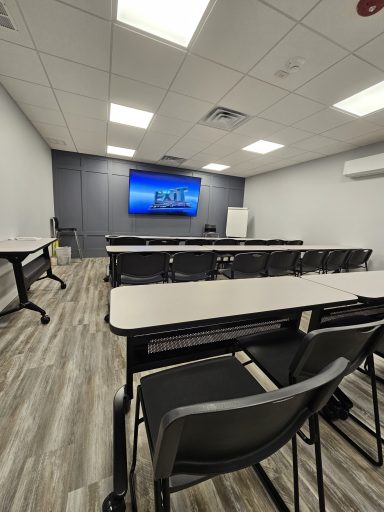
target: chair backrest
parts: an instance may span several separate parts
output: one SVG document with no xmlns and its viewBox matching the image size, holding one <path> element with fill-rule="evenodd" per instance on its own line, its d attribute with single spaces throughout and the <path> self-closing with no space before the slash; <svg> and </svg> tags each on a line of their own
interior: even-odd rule
<svg viewBox="0 0 384 512">
<path fill-rule="evenodd" d="M 227 238 L 222 238 L 224 239 L 220 239 L 214 240 L 213 244 L 216 245 L 239 245 L 240 243 L 240 241 L 235 239 Z"/>
<path fill-rule="evenodd" d="M 54 227 L 56 231 L 59 229 L 59 222 L 57 217 L 52 217 L 54 222 Z"/>
<path fill-rule="evenodd" d="M 349 268 L 355 268 L 364 265 L 369 259 L 372 253 L 372 249 L 352 249 L 354 250 L 350 250 L 346 261 L 346 266 Z"/>
<path fill-rule="evenodd" d="M 177 408 L 166 413 L 162 419 L 154 450 L 153 467 L 155 479 L 167 478 L 174 474 L 216 475 L 239 470 L 257 463 L 273 454 L 288 442 L 296 433 L 307 419 L 325 405 L 339 384 L 348 362 L 340 357 L 318 375 L 298 384 L 270 392 L 229 400 L 198 404 Z"/>
<path fill-rule="evenodd" d="M 273 239 L 269 240 L 265 240 L 265 245 L 283 245 L 286 243 L 281 239 Z"/>
<path fill-rule="evenodd" d="M 345 357 L 349 362 L 346 371 L 346 375 L 353 372 L 369 355 L 373 353 L 383 337 L 384 331 L 384 320 L 381 321 L 355 325 L 351 325 L 339 327 L 333 327 L 311 331 L 305 337 L 290 366 L 290 382 L 298 382 L 314 375 L 320 371 L 332 361 L 339 357 Z"/>
<path fill-rule="evenodd" d="M 179 245 L 179 240 L 177 239 L 152 239 L 154 240 L 149 240 L 148 245 Z"/>
<path fill-rule="evenodd" d="M 284 241 L 285 245 L 303 245 L 303 240 L 290 240 L 288 241 Z"/>
<path fill-rule="evenodd" d="M 208 240 L 204 238 L 197 238 L 195 239 L 189 239 L 185 240 L 185 245 L 209 245 L 211 244 L 211 240 Z"/>
<path fill-rule="evenodd" d="M 254 240 L 246 240 L 244 243 L 244 245 L 266 245 L 265 240 L 256 239 Z"/>
<path fill-rule="evenodd" d="M 186 277 L 189 276 L 193 280 L 203 280 L 212 277 L 216 267 L 217 254 L 213 252 L 182 252 L 174 254 L 171 269 L 172 277 L 174 280 L 175 274 L 182 274 Z"/>
<path fill-rule="evenodd" d="M 349 250 L 330 250 L 324 260 L 324 269 L 327 271 L 333 271 L 340 270 L 344 265 L 349 252 Z"/>
<path fill-rule="evenodd" d="M 304 271 L 309 272 L 314 272 L 320 268 L 322 268 L 324 260 L 327 254 L 327 251 L 319 250 L 309 250 L 304 253 L 301 262 L 301 266 Z"/>
<path fill-rule="evenodd" d="M 212 224 L 205 224 L 204 228 L 204 232 L 209 233 L 216 233 L 216 225 Z"/>
<path fill-rule="evenodd" d="M 278 276 L 295 274 L 297 269 L 297 264 L 300 254 L 298 251 L 275 251 L 270 254 L 268 262 L 268 267 L 267 271 L 269 276 Z"/>
<path fill-rule="evenodd" d="M 134 252 L 132 253 L 125 253 L 117 255 L 117 280 L 119 284 L 121 276 L 124 275 L 135 277 L 149 277 L 161 275 L 165 277 L 169 269 L 170 254 L 163 252 Z"/>
<path fill-rule="evenodd" d="M 264 252 L 259 253 L 254 251 L 253 253 L 244 253 L 236 254 L 232 263 L 231 268 L 232 272 L 238 272 L 243 274 L 254 275 L 260 275 L 266 271 L 269 254 Z"/>
<path fill-rule="evenodd" d="M 146 240 L 138 237 L 128 237 L 121 236 L 114 238 L 110 238 L 110 245 L 146 245 Z"/>
</svg>

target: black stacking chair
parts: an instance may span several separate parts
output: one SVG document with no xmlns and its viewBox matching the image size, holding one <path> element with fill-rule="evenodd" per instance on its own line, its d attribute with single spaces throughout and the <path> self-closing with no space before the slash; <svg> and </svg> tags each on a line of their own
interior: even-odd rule
<svg viewBox="0 0 384 512">
<path fill-rule="evenodd" d="M 279 239 L 272 239 L 270 240 L 265 240 L 264 243 L 265 241 L 264 245 L 283 245 L 286 243 L 283 240 Z"/>
<path fill-rule="evenodd" d="M 213 241 L 213 245 L 240 245 L 240 243 L 241 241 L 236 239 L 230 238 L 221 238 L 223 239 L 218 239 Z"/>
<path fill-rule="evenodd" d="M 268 276 L 296 275 L 298 261 L 300 256 L 300 253 L 296 251 L 275 251 L 270 254 L 268 262 L 267 270 Z"/>
<path fill-rule="evenodd" d="M 60 241 L 61 235 L 65 234 L 69 234 L 74 236 L 79 256 L 80 259 L 84 258 L 83 257 L 82 252 L 79 241 L 76 227 L 61 227 L 59 226 L 59 222 L 57 217 L 53 217 L 54 226 L 55 232 L 55 236 L 58 240 L 60 245 Z"/>
<path fill-rule="evenodd" d="M 166 246 L 173 245 L 179 245 L 179 240 L 177 239 L 154 239 L 148 241 L 148 245 L 162 245 Z"/>
<path fill-rule="evenodd" d="M 287 245 L 303 245 L 303 240 L 292 240 L 288 241 L 285 241 L 284 244 Z"/>
<path fill-rule="evenodd" d="M 323 410 L 324 417 L 336 431 L 368 460 L 374 465 L 381 466 L 383 462 L 381 435 L 375 371 L 373 353 L 378 346 L 384 334 L 384 321 L 348 326 L 326 328 L 312 331 L 305 335 L 300 331 L 287 330 L 282 336 L 278 337 L 268 334 L 256 337 L 244 337 L 239 340 L 240 345 L 250 358 L 274 383 L 278 388 L 307 379 L 317 373 L 329 363 L 339 357 L 344 357 L 350 360 L 345 375 L 351 374 L 367 359 L 369 373 L 371 377 L 371 385 L 375 427 L 374 432 L 356 417 L 349 414 L 348 409 L 353 405 L 346 402 L 346 395 L 338 388 L 332 398 Z M 334 423 L 338 419 L 346 419 L 348 417 L 375 436 L 377 447 L 377 459 L 374 458 Z M 304 437 L 307 442 L 311 443 L 310 439 Z"/>
<path fill-rule="evenodd" d="M 265 240 L 256 239 L 254 240 L 248 240 L 244 241 L 244 245 L 267 245 Z"/>
<path fill-rule="evenodd" d="M 314 272 L 318 272 L 320 273 L 323 269 L 324 260 L 327 254 L 327 251 L 317 250 L 310 250 L 304 252 L 303 257 L 299 259 L 298 264 L 297 271 L 298 275 L 302 275 L 306 273 Z"/>
<path fill-rule="evenodd" d="M 146 245 L 146 240 L 138 237 L 128 237 L 119 236 L 121 237 L 111 238 L 110 241 L 110 245 L 114 245 L 112 246 L 119 245 Z"/>
<path fill-rule="evenodd" d="M 214 279 L 216 272 L 216 265 L 217 255 L 212 252 L 182 252 L 174 254 L 170 273 L 172 282 L 184 282 L 191 281 L 210 280 Z"/>
<path fill-rule="evenodd" d="M 198 238 L 194 239 L 189 239 L 185 240 L 185 245 L 212 245 L 213 241 L 212 239 L 201 238 Z"/>
<path fill-rule="evenodd" d="M 266 277 L 267 265 L 269 254 L 264 252 L 259 253 L 255 252 L 253 253 L 246 253 L 236 254 L 232 263 L 229 269 L 223 269 L 222 274 L 231 279 L 236 279 L 260 277 Z"/>
<path fill-rule="evenodd" d="M 286 505 L 261 466 L 261 462 L 292 440 L 295 510 L 299 510 L 299 489 L 296 433 L 310 416 L 314 418 L 314 423 L 318 426 L 316 412 L 325 405 L 340 381 L 347 365 L 347 360 L 340 358 L 316 376 L 306 381 L 278 390 L 266 392 L 235 357 L 226 356 L 207 360 L 159 372 L 142 378 L 137 395 L 130 483 L 132 510 L 137 511 L 135 487 L 135 471 L 137 456 L 139 424 L 144 421 L 152 459 L 156 512 L 167 512 L 171 511 L 170 494 L 187 488 L 218 475 L 236 471 L 252 466 L 281 510 L 286 510 Z M 321 463 L 318 456 L 319 475 L 321 473 Z M 140 419 L 140 407 L 144 415 Z M 320 444 L 317 448 L 320 454 Z"/>
<path fill-rule="evenodd" d="M 345 265 L 345 263 L 349 253 L 349 250 L 330 250 L 324 260 L 323 272 L 326 273 L 331 272 L 336 273 L 341 272 Z"/>
<path fill-rule="evenodd" d="M 354 269 L 363 268 L 368 272 L 368 261 L 372 253 L 372 249 L 353 249 L 355 250 L 350 250 L 345 262 L 345 269 L 347 272 Z"/>
<path fill-rule="evenodd" d="M 135 252 L 133 253 L 125 253 L 117 255 L 116 273 L 117 271 L 117 286 L 124 284 L 137 285 L 163 282 L 167 282 L 168 278 L 170 255 L 164 252 Z"/>
</svg>

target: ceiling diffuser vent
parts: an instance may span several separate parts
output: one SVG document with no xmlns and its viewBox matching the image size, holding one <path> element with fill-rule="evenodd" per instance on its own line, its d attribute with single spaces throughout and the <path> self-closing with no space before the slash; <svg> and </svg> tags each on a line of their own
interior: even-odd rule
<svg viewBox="0 0 384 512">
<path fill-rule="evenodd" d="M 200 122 L 200 123 L 208 126 L 225 130 L 230 131 L 237 127 L 248 119 L 248 117 L 246 114 L 239 112 L 223 107 L 217 107 L 209 112 Z"/>
<path fill-rule="evenodd" d="M 0 30 L 3 29 L 16 30 L 16 26 L 6 7 L 5 3 L 0 1 Z"/>
<path fill-rule="evenodd" d="M 67 145 L 65 141 L 64 140 L 48 137 L 47 136 L 46 140 L 49 144 L 59 146 L 65 146 Z"/>
<path fill-rule="evenodd" d="M 174 156 L 169 155 L 165 155 L 159 160 L 162 162 L 174 165 L 180 165 L 186 161 L 186 159 Z"/>
</svg>

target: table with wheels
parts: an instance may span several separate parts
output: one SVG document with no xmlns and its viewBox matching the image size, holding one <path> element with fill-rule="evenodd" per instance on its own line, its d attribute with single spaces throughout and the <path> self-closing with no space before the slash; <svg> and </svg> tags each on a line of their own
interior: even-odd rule
<svg viewBox="0 0 384 512">
<path fill-rule="evenodd" d="M 53 274 L 50 261 L 49 247 L 57 238 L 41 238 L 34 240 L 10 240 L 0 241 L 0 258 L 8 260 L 12 264 L 19 298 L 19 303 L 16 307 L 0 312 L 0 317 L 19 311 L 23 309 L 28 309 L 40 313 L 41 317 L 41 323 L 48 324 L 50 319 L 45 310 L 32 302 L 28 298 L 28 290 L 32 283 L 40 279 L 48 278 L 57 281 L 61 284 L 61 289 L 66 289 L 66 284 L 59 277 Z M 41 255 L 23 266 L 22 262 L 30 255 L 39 251 L 43 251 Z M 42 276 L 43 272 L 47 275 Z"/>
</svg>

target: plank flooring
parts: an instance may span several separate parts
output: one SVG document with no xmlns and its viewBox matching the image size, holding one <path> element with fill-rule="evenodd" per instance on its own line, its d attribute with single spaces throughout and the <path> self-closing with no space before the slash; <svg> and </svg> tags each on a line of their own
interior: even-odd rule
<svg viewBox="0 0 384 512">
<path fill-rule="evenodd" d="M 40 324 L 39 315 L 28 311 L 0 319 L 0 512 L 99 512 L 103 498 L 110 492 L 112 483 L 112 402 L 115 391 L 124 383 L 125 353 L 124 339 L 111 334 L 103 319 L 107 308 L 109 285 L 103 281 L 107 259 L 94 258 L 54 269 L 68 284 L 67 290 L 61 290 L 58 284 L 48 279 L 34 284 L 30 291 L 30 299 L 48 310 L 52 322 L 46 326 Z M 376 512 L 384 510 L 384 469 L 373 467 L 348 446 L 323 420 L 321 424 L 327 507 L 327 511 Z M 275 509 L 252 470 L 247 469 L 237 473 L 218 477 L 188 490 L 172 495 L 172 512 L 196 512 L 231 511 L 238 512 L 271 511 Z M 139 511 L 153 511 L 153 500 L 150 457 L 143 428 L 140 437 L 137 473 L 137 488 Z M 292 488 L 290 446 L 288 445 L 262 464 L 288 503 L 292 506 Z M 300 442 L 301 511 L 317 511 L 313 449 Z M 363 374 L 357 373 L 346 380 L 345 388 L 356 401 L 355 409 L 365 421 L 372 422 L 368 380 Z M 131 450 L 134 405 L 127 417 L 128 443 L 128 460 Z M 269 390 L 274 388 L 253 364 L 248 367 Z M 379 384 L 379 397 L 384 417 L 384 386 Z M 371 439 L 359 430 L 357 434 L 364 443 L 373 446 Z M 378 360 L 378 372 L 384 374 L 384 364 Z M 130 510 L 128 496 L 126 510 Z M 142 377 L 137 373 L 136 382 Z"/>
</svg>

